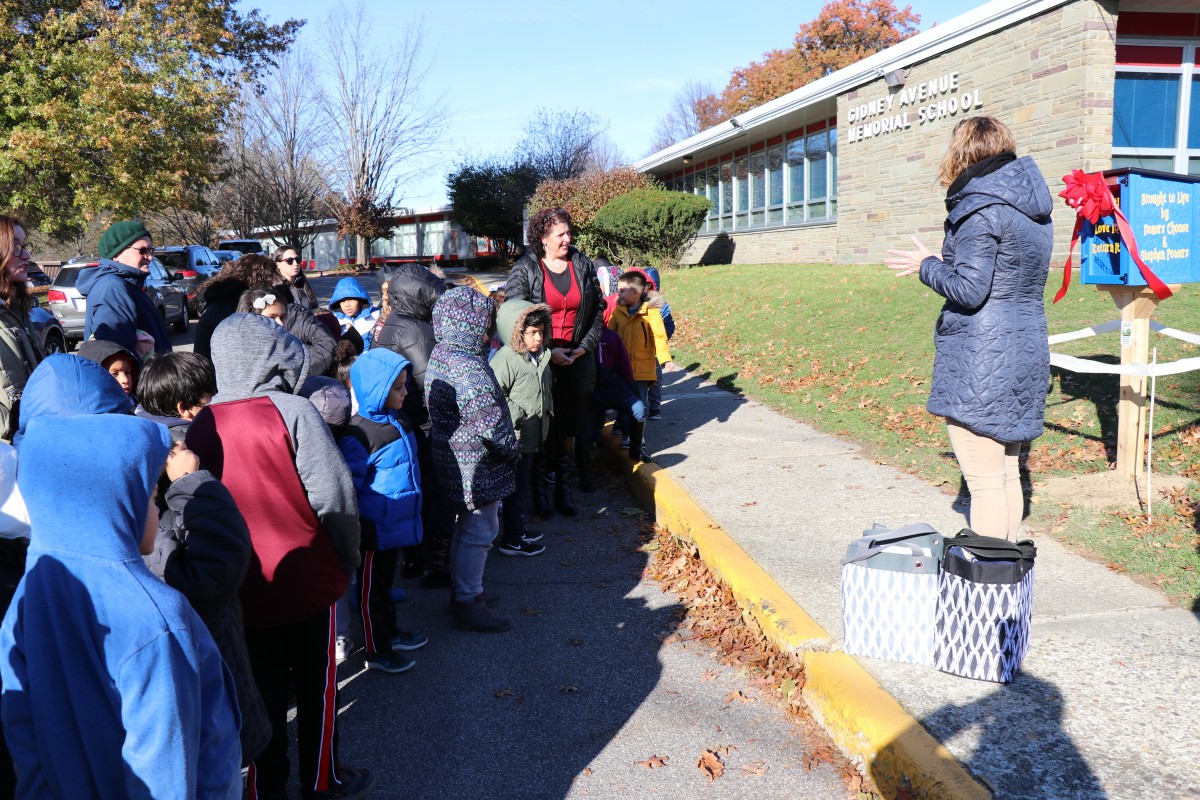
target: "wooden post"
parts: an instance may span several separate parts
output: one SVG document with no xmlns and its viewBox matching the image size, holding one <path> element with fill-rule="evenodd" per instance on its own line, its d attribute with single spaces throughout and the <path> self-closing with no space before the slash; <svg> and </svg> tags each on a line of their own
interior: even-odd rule
<svg viewBox="0 0 1200 800">
<path fill-rule="evenodd" d="M 1148 378 L 1137 375 L 1121 375 L 1118 414 L 1117 456 L 1116 471 L 1123 476 L 1134 477 L 1144 474 L 1143 443 L 1145 437 Z M 1096 289 L 1109 292 L 1119 311 L 1123 331 L 1128 327 L 1130 331 L 1128 345 L 1123 342 L 1120 350 L 1121 364 L 1148 364 L 1150 333 L 1149 323 L 1160 300 L 1149 287 L 1131 287 L 1120 285 L 1097 285 Z M 1171 286 L 1173 292 L 1179 287 Z"/>
</svg>

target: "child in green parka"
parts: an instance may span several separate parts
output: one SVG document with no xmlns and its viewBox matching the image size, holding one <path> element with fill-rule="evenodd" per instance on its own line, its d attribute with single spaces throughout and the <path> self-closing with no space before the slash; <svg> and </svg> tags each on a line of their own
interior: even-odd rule
<svg viewBox="0 0 1200 800">
<path fill-rule="evenodd" d="M 542 536 L 526 530 L 534 457 L 541 452 L 548 435 L 552 408 L 550 351 L 542 345 L 550 326 L 550 307 L 514 298 L 500 305 L 497 315 L 497 330 L 507 343 L 496 353 L 490 363 L 499 385 L 507 400 L 512 422 L 521 448 L 521 457 L 516 470 L 516 489 L 502 504 L 503 531 L 498 551 L 505 556 L 536 556 L 544 552 L 545 546 L 538 543 Z"/>
</svg>

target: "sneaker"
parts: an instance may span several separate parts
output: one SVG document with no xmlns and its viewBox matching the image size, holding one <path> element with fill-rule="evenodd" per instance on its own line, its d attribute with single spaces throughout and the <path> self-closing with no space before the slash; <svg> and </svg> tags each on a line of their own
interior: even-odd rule
<svg viewBox="0 0 1200 800">
<path fill-rule="evenodd" d="M 652 456 L 643 447 L 637 454 L 630 450 L 630 458 L 635 462 L 652 462 L 653 460 Z"/>
<path fill-rule="evenodd" d="M 523 556 L 530 557 L 542 554 L 545 550 L 545 546 L 520 538 L 510 541 L 506 541 L 499 545 L 498 550 L 501 555 L 510 556 Z"/>
<path fill-rule="evenodd" d="M 366 656 L 364 660 L 366 668 L 385 672 L 391 674 L 396 674 L 406 672 L 415 666 L 416 661 L 398 653 L 393 652 L 385 654 L 381 653 Z"/>
<path fill-rule="evenodd" d="M 391 649 L 394 651 L 415 651 L 425 646 L 428 642 L 428 637 L 424 635 L 401 630 L 398 630 L 397 635 L 392 638 L 391 643 Z"/>
<path fill-rule="evenodd" d="M 457 629 L 489 633 L 497 633 L 506 631 L 511 628 L 511 622 L 491 609 L 478 597 L 468 601 L 451 601 L 451 611 L 453 618 L 453 627 Z"/>
<path fill-rule="evenodd" d="M 324 790 L 304 792 L 303 797 L 307 800 L 360 800 L 369 796 L 375 787 L 375 779 L 370 770 L 362 769 L 338 768 L 337 773 L 339 782 Z"/>
<path fill-rule="evenodd" d="M 648 420 L 661 420 L 662 416 L 660 411 L 652 411 L 649 415 Z"/>
<path fill-rule="evenodd" d="M 338 636 L 335 641 L 335 655 L 337 663 L 342 663 L 352 655 L 359 649 L 351 638 L 347 636 Z"/>
<path fill-rule="evenodd" d="M 541 541 L 543 537 L 542 532 L 527 530 L 520 538 L 527 542 L 533 543 Z"/>
</svg>

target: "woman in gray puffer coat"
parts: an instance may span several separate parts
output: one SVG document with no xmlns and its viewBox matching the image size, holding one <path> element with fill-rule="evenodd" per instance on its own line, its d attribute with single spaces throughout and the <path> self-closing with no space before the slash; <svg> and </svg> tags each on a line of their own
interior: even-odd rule
<svg viewBox="0 0 1200 800">
<path fill-rule="evenodd" d="M 922 282 L 947 299 L 935 327 L 935 363 L 927 411 L 946 418 L 949 437 L 971 494 L 970 527 L 977 533 L 1015 540 L 1024 506 L 1017 459 L 1022 444 L 1041 435 L 1050 370 L 1044 290 L 1053 243 L 1052 200 L 1044 178 L 1030 157 L 1016 158 L 1014 136 L 1004 124 L 992 117 L 977 116 L 958 122 L 938 176 L 947 188 L 945 236 L 940 259 L 914 237 L 917 251 L 892 250 L 887 263 L 900 277 L 918 272 Z"/>
</svg>

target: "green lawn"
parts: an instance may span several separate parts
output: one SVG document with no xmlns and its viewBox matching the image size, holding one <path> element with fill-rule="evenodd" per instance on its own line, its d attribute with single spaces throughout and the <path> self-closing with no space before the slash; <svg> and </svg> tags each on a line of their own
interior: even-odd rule
<svg viewBox="0 0 1200 800">
<path fill-rule="evenodd" d="M 725 265 L 671 271 L 665 278 L 666 293 L 679 324 L 672 342 L 677 362 L 695 369 L 726 388 L 746 394 L 819 429 L 851 437 L 867 445 L 878 460 L 904 469 L 955 492 L 962 482 L 941 420 L 924 411 L 933 359 L 932 328 L 942 301 L 914 277 L 897 279 L 886 267 L 810 265 Z M 1154 524 L 1148 525 L 1129 513 L 1086 513 L 1079 509 L 1034 507 L 1031 523 L 1088 549 L 1106 561 L 1152 581 L 1185 606 L 1200 602 L 1200 539 L 1196 531 L 1200 487 L 1156 501 Z M 1047 405 L 1047 433 L 1031 444 L 1025 462 L 1033 476 L 1104 471 L 1115 457 L 1117 377 L 1080 375 L 1054 370 Z M 1156 388 L 1154 472 L 1200 477 L 1200 372 L 1162 378 Z M 1049 304 L 1057 285 L 1047 287 L 1050 333 L 1066 332 L 1118 317 L 1109 295 L 1075 283 L 1057 307 Z M 1160 306 L 1155 320 L 1184 331 L 1200 331 L 1200 287 L 1187 286 Z M 1057 352 L 1118 361 L 1118 333 L 1059 345 Z M 1158 335 L 1153 340 L 1160 362 L 1198 355 L 1200 348 Z"/>
</svg>

